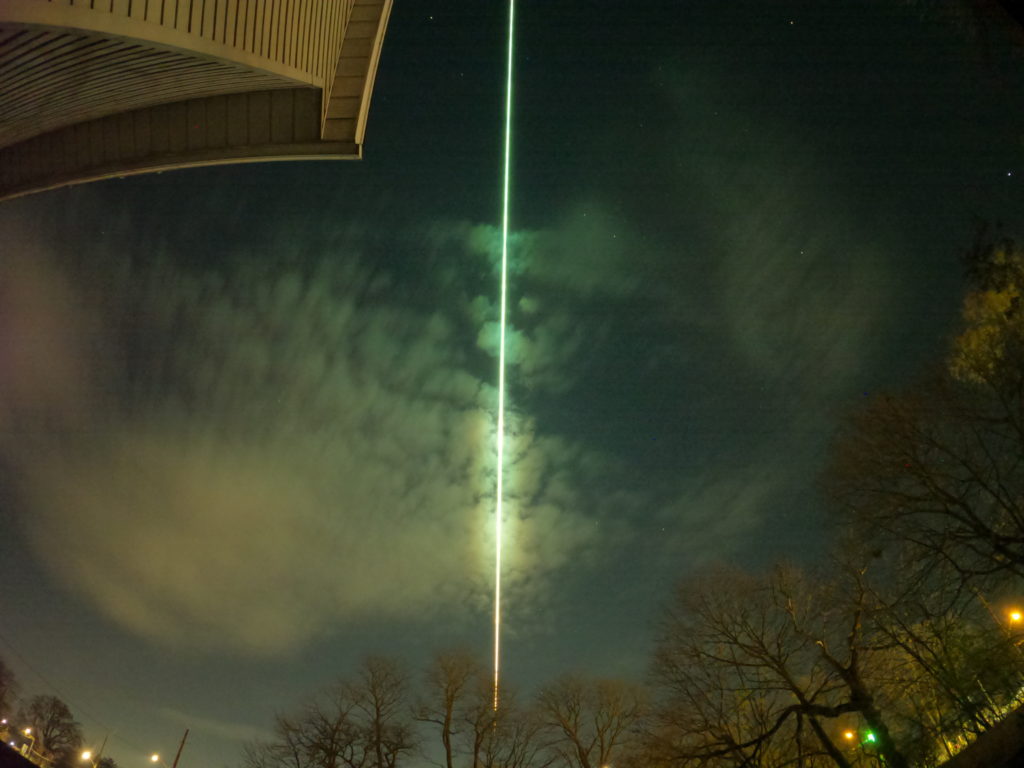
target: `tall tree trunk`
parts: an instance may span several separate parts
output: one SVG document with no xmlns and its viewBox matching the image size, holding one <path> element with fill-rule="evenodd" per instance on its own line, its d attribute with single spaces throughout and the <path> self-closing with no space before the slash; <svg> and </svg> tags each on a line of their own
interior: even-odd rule
<svg viewBox="0 0 1024 768">
<path fill-rule="evenodd" d="M 453 768 L 452 747 L 451 739 L 452 719 L 452 706 L 450 701 L 446 710 L 442 733 L 442 738 L 445 750 L 446 762 L 447 768 Z"/>
<path fill-rule="evenodd" d="M 858 676 L 854 674 L 849 681 L 854 700 L 860 705 L 859 710 L 869 728 L 874 735 L 879 755 L 883 758 L 888 768 L 909 768 L 909 763 L 904 755 L 898 749 L 880 712 L 875 705 L 872 697 L 863 685 Z"/>
<path fill-rule="evenodd" d="M 808 720 L 812 729 L 815 733 L 824 749 L 839 768 L 851 768 L 851 764 L 842 753 L 827 734 L 817 719 L 809 715 Z"/>
</svg>

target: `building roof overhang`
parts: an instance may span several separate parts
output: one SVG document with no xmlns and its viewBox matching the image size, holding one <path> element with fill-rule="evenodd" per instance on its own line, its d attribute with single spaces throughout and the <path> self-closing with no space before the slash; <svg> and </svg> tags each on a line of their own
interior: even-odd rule
<svg viewBox="0 0 1024 768">
<path fill-rule="evenodd" d="M 4 0 L 0 10 L 0 199 L 92 180 L 196 166 L 262 161 L 360 158 L 373 83 L 392 0 L 180 0 L 63 0 Z"/>
</svg>

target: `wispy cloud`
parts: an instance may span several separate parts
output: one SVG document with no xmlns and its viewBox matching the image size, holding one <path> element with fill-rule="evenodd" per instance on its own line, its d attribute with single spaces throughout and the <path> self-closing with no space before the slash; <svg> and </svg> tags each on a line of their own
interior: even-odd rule
<svg viewBox="0 0 1024 768">
<path fill-rule="evenodd" d="M 8 346 L 34 363 L 9 372 L 2 403 L 29 430 L 4 455 L 17 466 L 30 511 L 25 517 L 27 534 L 43 560 L 71 587 L 93 600 L 110 617 L 138 634 L 177 645 L 271 653 L 295 648 L 342 623 L 368 618 L 422 618 L 454 607 L 480 605 L 488 588 L 493 485 L 493 385 L 471 369 L 472 350 L 459 335 L 459 308 L 423 312 L 394 298 L 385 275 L 367 270 L 356 260 L 313 259 L 298 267 L 287 259 L 243 265 L 226 275 L 213 269 L 184 270 L 157 256 L 140 266 L 109 268 L 101 298 L 81 299 L 68 276 L 39 257 L 33 270 L 9 271 L 5 286 L 24 301 L 9 302 L 3 333 Z M 517 501 L 509 559 L 510 589 L 530 589 L 578 554 L 589 538 L 579 520 L 586 505 L 575 477 L 587 468 L 578 445 L 538 433 L 525 415 L 514 415 L 510 491 Z M 41 386 L 56 372 L 69 382 L 93 381 L 95 385 L 52 392 Z M 97 358 L 87 358 L 76 336 L 85 327 L 95 328 Z"/>
</svg>

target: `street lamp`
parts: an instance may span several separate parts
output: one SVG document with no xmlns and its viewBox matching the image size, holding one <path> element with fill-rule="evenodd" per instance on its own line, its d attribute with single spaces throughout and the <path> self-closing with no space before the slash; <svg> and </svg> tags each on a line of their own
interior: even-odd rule
<svg viewBox="0 0 1024 768">
<path fill-rule="evenodd" d="M 1024 630 L 1024 610 L 1017 607 L 1012 607 L 1007 611 L 1008 625 L 1006 631 L 1007 637 L 1020 655 L 1024 656 L 1024 652 L 1022 652 L 1020 647 L 1022 640 L 1022 630 Z"/>
<path fill-rule="evenodd" d="M 29 756 L 34 750 L 35 735 L 34 735 L 31 727 L 27 727 L 22 731 L 23 735 L 28 736 L 30 740 L 29 751 Z"/>
<path fill-rule="evenodd" d="M 159 754 L 153 753 L 149 758 L 151 763 L 156 764 L 163 766 L 163 768 L 167 768 L 166 763 L 161 759 Z"/>
</svg>

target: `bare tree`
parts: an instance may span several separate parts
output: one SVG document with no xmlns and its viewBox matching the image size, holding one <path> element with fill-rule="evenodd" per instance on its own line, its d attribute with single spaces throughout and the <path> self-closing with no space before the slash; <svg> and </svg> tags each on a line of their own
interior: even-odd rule
<svg viewBox="0 0 1024 768">
<path fill-rule="evenodd" d="M 461 725 L 459 714 L 466 706 L 468 698 L 472 696 L 474 686 L 482 673 L 482 668 L 476 657 L 464 650 L 454 650 L 437 653 L 426 674 L 426 690 L 417 708 L 416 715 L 417 720 L 435 725 L 439 729 L 444 750 L 446 768 L 453 768 L 454 763 L 455 739 L 459 734 Z M 474 750 L 474 756 L 479 752 Z"/>
<path fill-rule="evenodd" d="M 837 717 L 853 709 L 841 706 L 836 693 L 838 685 L 834 671 L 821 663 L 814 641 L 798 632 L 771 584 L 736 570 L 717 569 L 683 584 L 663 623 L 653 673 L 658 698 L 651 747 L 663 762 L 678 763 L 693 760 L 701 764 L 765 766 L 787 761 L 813 760 L 816 754 L 806 746 L 803 730 L 813 730 L 819 741 L 819 751 L 828 755 L 834 765 L 847 768 L 850 763 L 819 722 L 821 718 Z"/>
<path fill-rule="evenodd" d="M 923 565 L 915 549 L 888 547 L 884 557 L 864 558 L 871 565 L 857 574 L 871 601 L 870 620 L 878 645 L 888 645 L 884 658 L 876 657 L 874 665 L 886 671 L 880 682 L 893 688 L 889 710 L 905 734 L 918 734 L 916 747 L 912 746 L 913 738 L 903 738 L 908 749 L 916 749 L 917 763 L 952 751 L 951 746 L 963 742 L 964 734 L 977 734 L 995 724 L 1015 701 L 1024 669 L 1024 662 L 1007 618 L 973 584 L 965 585 L 959 572 L 944 562 L 926 558 Z"/>
<path fill-rule="evenodd" d="M 718 570 L 682 588 L 665 621 L 654 668 L 654 678 L 659 696 L 653 739 L 654 750 L 669 762 L 693 760 L 711 764 L 760 766 L 777 764 L 820 765 L 822 760 L 842 768 L 852 765 L 852 755 L 833 738 L 838 723 L 864 722 L 871 733 L 873 747 L 891 767 L 906 768 L 908 761 L 897 745 L 882 714 L 877 685 L 867 673 L 876 649 L 867 626 L 868 604 L 866 593 L 854 582 L 819 575 L 812 579 L 793 568 L 780 568 L 768 578 L 756 578 L 737 571 Z"/>
<path fill-rule="evenodd" d="M 309 702 L 297 717 L 292 718 L 281 715 L 276 716 L 272 739 L 245 744 L 242 763 L 245 768 L 362 768 L 366 761 L 363 738 L 349 718 L 351 705 L 338 697 L 327 697 Z"/>
<path fill-rule="evenodd" d="M 784 567 L 776 570 L 771 582 L 772 591 L 790 619 L 795 633 L 815 646 L 818 660 L 841 686 L 832 690 L 841 697 L 837 708 L 856 713 L 864 720 L 873 736 L 875 748 L 886 764 L 895 768 L 909 768 L 908 760 L 896 743 L 880 705 L 878 693 L 882 690 L 869 675 L 873 654 L 888 648 L 888 644 L 879 644 L 873 634 L 870 622 L 873 604 L 861 571 L 847 569 L 829 580 L 822 573 L 810 578 L 797 569 Z"/>
<path fill-rule="evenodd" d="M 617 680 L 588 680 L 573 676 L 566 676 L 542 689 L 537 698 L 539 711 L 549 736 L 549 745 L 558 762 L 567 768 L 605 768 L 634 739 L 644 713 L 644 696 L 639 687 Z"/>
<path fill-rule="evenodd" d="M 507 701 L 497 720 L 486 754 L 488 755 L 487 766 L 491 768 L 498 765 L 502 768 L 548 768 L 552 763 L 552 758 L 546 750 L 543 738 L 543 722 L 537 711 L 518 709 L 510 697 L 506 697 Z"/>
<path fill-rule="evenodd" d="M 839 439 L 827 480 L 828 493 L 846 518 L 881 550 L 889 540 L 918 550 L 922 567 L 937 561 L 950 564 L 967 580 L 1003 573 L 1024 574 L 1024 422 L 1017 412 L 1024 405 L 985 396 L 982 392 L 938 376 L 897 397 L 879 397 L 855 418 Z"/>
<path fill-rule="evenodd" d="M 276 719 L 272 739 L 246 744 L 242 760 L 244 768 L 395 768 L 402 756 L 412 751 L 415 745 L 407 697 L 407 679 L 397 662 L 379 657 L 369 657 L 363 663 L 355 680 L 340 682 L 330 691 L 311 700 L 294 716 L 279 715 Z"/>
<path fill-rule="evenodd" d="M 947 366 L 900 394 L 875 398 L 840 433 L 825 483 L 830 497 L 852 525 L 881 549 L 891 540 L 918 551 L 924 568 L 941 561 L 953 566 L 964 579 L 976 580 L 991 575 L 1024 574 L 1024 307 L 1024 256 L 1009 239 L 992 241 L 984 233 L 966 258 L 972 288 L 964 298 L 962 331 L 952 340 Z"/>
<path fill-rule="evenodd" d="M 32 698 L 19 710 L 18 717 L 20 722 L 32 728 L 37 748 L 53 757 L 57 762 L 65 760 L 80 748 L 83 738 L 81 727 L 75 720 L 68 706 L 60 698 L 50 695 L 37 695 Z"/>
<path fill-rule="evenodd" d="M 315 702 L 306 708 L 303 718 L 303 737 L 308 752 L 317 758 L 311 764 L 317 768 L 332 768 L 339 766 L 346 768 L 362 768 L 372 763 L 374 753 L 365 726 L 358 723 L 354 715 L 357 704 L 342 691 L 338 691 L 328 699 L 326 705 Z"/>
<path fill-rule="evenodd" d="M 974 590 L 962 588 L 958 581 L 942 578 L 929 581 L 922 579 L 896 590 L 868 581 L 876 605 L 873 621 L 876 631 L 913 663 L 914 669 L 903 684 L 908 688 L 915 686 L 928 698 L 934 700 L 960 730 L 965 727 L 977 733 L 990 727 L 1000 716 L 998 712 L 1016 692 L 1022 670 L 1022 660 L 1007 627 L 1000 624 L 984 597 Z M 1002 700 L 998 707 L 992 697 Z"/>
<path fill-rule="evenodd" d="M 506 690 L 503 695 L 503 703 L 500 712 L 496 713 L 493 706 L 493 680 L 489 674 L 481 670 L 473 680 L 467 696 L 459 710 L 458 716 L 462 724 L 462 748 L 470 757 L 471 768 L 491 768 L 495 763 L 497 751 L 498 732 L 507 720 L 506 716 L 514 705 L 514 697 Z"/>
<path fill-rule="evenodd" d="M 521 707 L 515 689 L 506 683 L 503 687 L 500 707 L 495 711 L 493 705 L 493 679 L 489 671 L 481 669 L 474 679 L 470 681 L 457 712 L 457 719 L 461 724 L 457 743 L 460 751 L 468 756 L 470 768 L 548 768 L 552 761 L 545 748 L 542 721 L 535 710 Z"/>
<path fill-rule="evenodd" d="M 781 765 L 818 765 L 816 758 L 821 749 L 808 742 L 806 725 L 799 711 L 792 717 L 783 717 L 791 703 L 791 698 L 781 691 L 766 689 L 746 679 L 746 670 L 728 665 L 707 665 L 706 660 L 692 657 L 674 659 L 670 691 L 662 690 L 663 695 L 648 730 L 646 749 L 649 765 L 687 765 L 692 761 L 701 766 L 745 766 L 763 768 Z"/>
<path fill-rule="evenodd" d="M 365 659 L 355 681 L 343 686 L 343 696 L 352 704 L 351 714 L 363 734 L 365 749 L 369 756 L 367 764 L 371 768 L 395 768 L 401 757 L 413 751 L 416 745 L 408 697 L 409 680 L 399 662 L 384 657 L 372 656 Z"/>
</svg>

